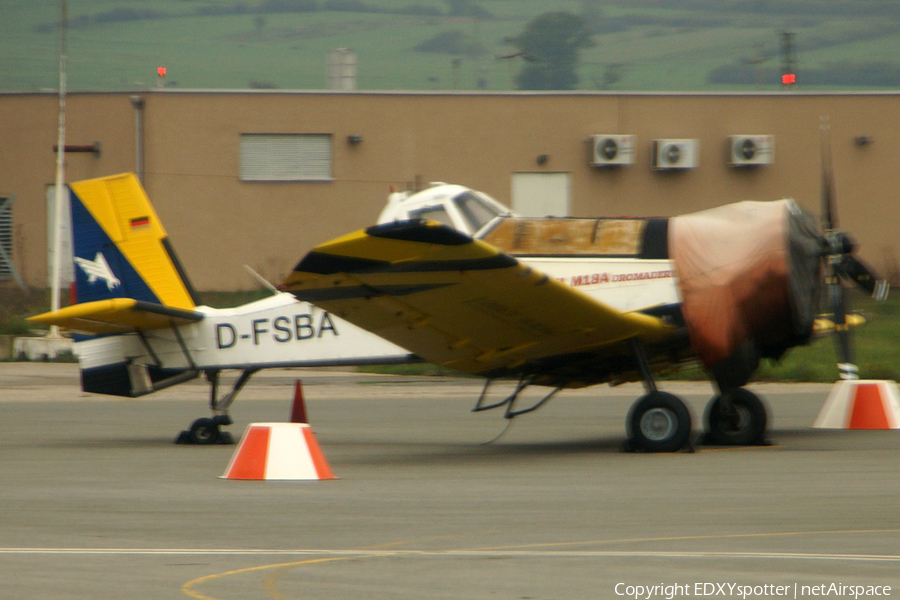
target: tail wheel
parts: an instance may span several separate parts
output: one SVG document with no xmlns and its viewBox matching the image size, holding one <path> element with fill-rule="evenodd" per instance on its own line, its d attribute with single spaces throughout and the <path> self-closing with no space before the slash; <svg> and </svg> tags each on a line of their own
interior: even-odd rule
<svg viewBox="0 0 900 600">
<path fill-rule="evenodd" d="M 216 444 L 220 434 L 217 422 L 211 418 L 201 418 L 194 421 L 190 429 L 190 441 L 195 444 L 202 445 L 209 445 Z"/>
<path fill-rule="evenodd" d="M 655 391 L 643 396 L 632 406 L 628 417 L 629 439 L 635 449 L 646 452 L 675 452 L 688 445 L 691 432 L 691 416 L 684 402 L 674 395 L 664 392 Z"/>
<path fill-rule="evenodd" d="M 715 445 L 754 445 L 761 444 L 764 440 L 767 422 L 767 414 L 763 402 L 754 394 L 743 388 L 738 388 L 711 399 L 706 411 L 707 443 Z"/>
</svg>

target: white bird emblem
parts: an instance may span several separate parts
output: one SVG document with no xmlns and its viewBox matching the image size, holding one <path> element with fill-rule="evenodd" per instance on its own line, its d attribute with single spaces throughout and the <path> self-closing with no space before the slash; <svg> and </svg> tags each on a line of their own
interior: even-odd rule
<svg viewBox="0 0 900 600">
<path fill-rule="evenodd" d="M 107 287 L 110 291 L 121 284 L 120 280 L 115 276 L 102 253 L 98 252 L 93 261 L 84 258 L 76 257 L 74 259 L 75 263 L 80 266 L 88 277 L 88 283 L 94 283 L 99 279 L 105 281 Z"/>
</svg>

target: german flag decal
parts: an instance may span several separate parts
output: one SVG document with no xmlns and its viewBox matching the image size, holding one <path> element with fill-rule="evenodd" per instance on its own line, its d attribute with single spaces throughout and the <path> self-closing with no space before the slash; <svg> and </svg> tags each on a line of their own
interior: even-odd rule
<svg viewBox="0 0 900 600">
<path fill-rule="evenodd" d="M 144 216 L 142 217 L 134 218 L 130 220 L 130 226 L 132 230 L 150 226 L 150 220 L 149 216 Z"/>
</svg>

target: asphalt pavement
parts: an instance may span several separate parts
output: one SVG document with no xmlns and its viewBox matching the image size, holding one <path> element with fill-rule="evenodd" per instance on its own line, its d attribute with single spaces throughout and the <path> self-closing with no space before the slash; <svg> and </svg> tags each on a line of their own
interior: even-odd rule
<svg viewBox="0 0 900 600">
<path fill-rule="evenodd" d="M 172 441 L 196 417 L 207 416 L 207 388 L 200 380 L 139 399 L 108 398 L 80 392 L 76 364 L 2 363 L 0 373 L 0 599 L 246 598 L 299 599 L 548 599 L 744 597 L 900 597 L 900 431 L 831 431 L 810 429 L 830 387 L 821 385 L 763 385 L 753 388 L 769 402 L 772 445 L 746 448 L 697 447 L 695 453 L 639 454 L 622 452 L 628 407 L 641 392 L 640 386 L 599 387 L 563 392 L 535 413 L 518 417 L 509 426 L 498 412 L 470 413 L 482 386 L 476 379 L 400 377 L 329 371 L 277 370 L 255 375 L 232 408 L 235 438 L 252 422 L 288 421 L 295 379 L 301 379 L 308 413 L 318 442 L 338 480 L 293 482 L 221 480 L 236 446 L 183 446 Z M 704 407 L 712 392 L 708 384 L 662 382 L 659 387 L 682 396 L 690 405 L 699 435 Z"/>
</svg>

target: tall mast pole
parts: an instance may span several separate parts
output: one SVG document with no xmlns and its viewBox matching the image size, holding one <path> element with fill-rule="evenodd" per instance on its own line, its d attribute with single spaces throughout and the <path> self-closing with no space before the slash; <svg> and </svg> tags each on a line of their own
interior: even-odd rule
<svg viewBox="0 0 900 600">
<path fill-rule="evenodd" d="M 64 197 L 65 123 L 66 91 L 66 63 L 67 9 L 67 0 L 61 0 L 59 84 L 58 132 L 55 189 L 55 211 L 53 223 L 53 257 L 51 289 L 51 311 L 59 310 L 60 306 L 61 250 L 62 246 L 61 233 L 61 226 Z M 59 337 L 59 327 L 54 325 L 50 332 L 50 337 Z"/>
</svg>

